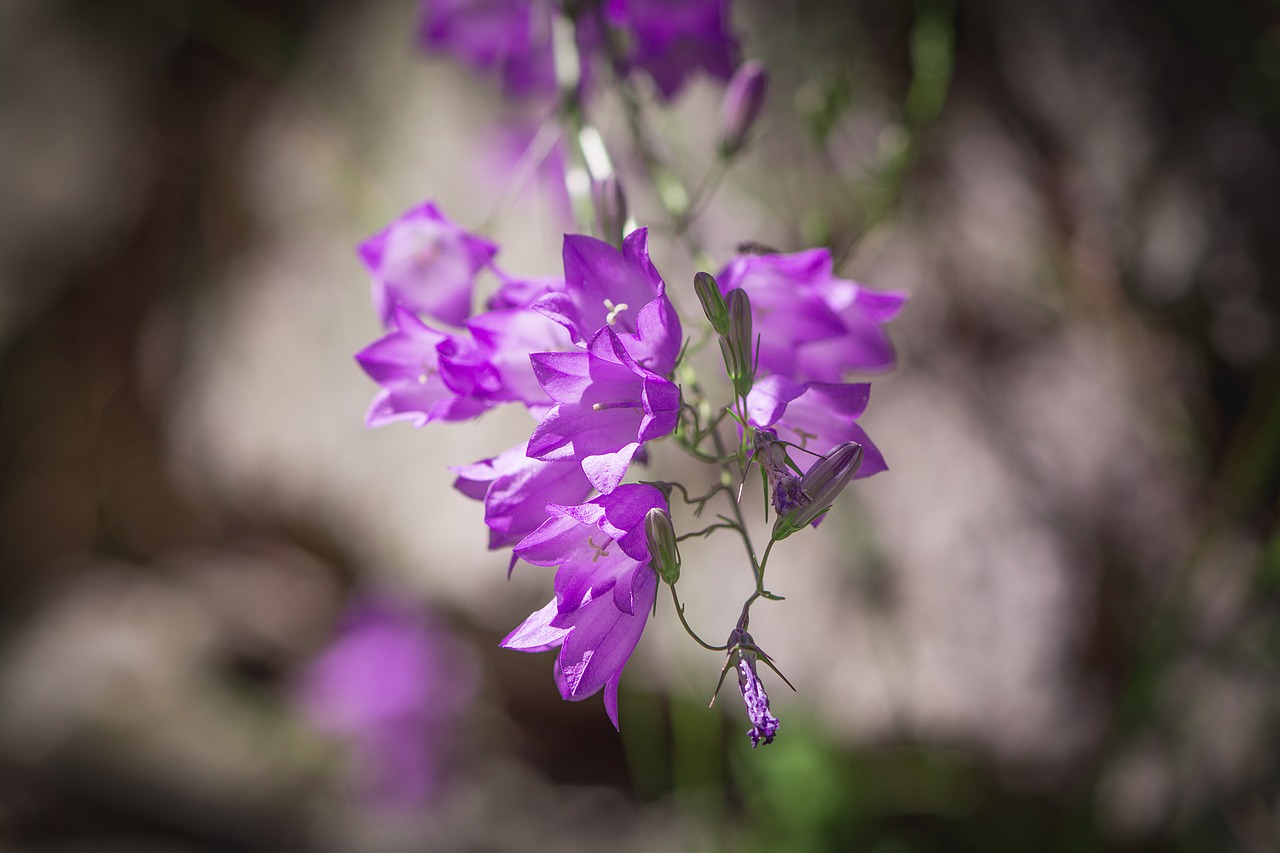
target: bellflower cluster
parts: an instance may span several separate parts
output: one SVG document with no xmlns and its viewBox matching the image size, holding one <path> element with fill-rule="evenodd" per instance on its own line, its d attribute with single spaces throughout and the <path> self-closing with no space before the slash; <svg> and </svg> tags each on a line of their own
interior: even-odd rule
<svg viewBox="0 0 1280 853">
<path fill-rule="evenodd" d="M 693 284 L 673 292 L 649 257 L 649 230 L 633 224 L 603 136 L 589 121 L 581 94 L 594 64 L 606 60 L 630 110 L 645 109 L 633 88 L 637 71 L 651 78 L 662 98 L 672 98 L 694 70 L 732 79 L 721 111 L 717 168 L 695 193 L 682 186 L 643 137 L 643 115 L 631 115 L 632 142 L 676 233 L 701 267 L 709 264 L 688 231 L 728 164 L 749 146 L 768 86 L 764 66 L 750 61 L 734 71 L 738 46 L 727 29 L 728 0 L 599 0 L 561 5 L 551 0 L 424 0 L 423 44 L 501 74 L 508 93 L 572 97 L 573 109 L 559 112 L 592 179 L 580 225 L 594 225 L 606 240 L 580 233 L 563 236 L 560 276 L 515 276 L 498 266 L 499 246 L 453 222 L 432 202 L 411 208 L 358 249 L 373 281 L 373 306 L 386 331 L 355 358 L 379 388 L 365 418 L 370 428 L 403 419 L 415 425 L 471 420 L 500 405 L 522 406 L 535 425 L 511 447 L 479 461 L 453 466 L 456 490 L 482 504 L 490 550 L 509 550 L 508 575 L 519 562 L 554 570 L 552 598 L 503 639 L 503 647 L 524 652 L 555 651 L 554 680 L 563 697 L 574 702 L 602 693 L 608 718 L 618 727 L 620 679 L 666 584 L 681 626 L 700 646 L 727 654 L 721 678 L 733 667 L 748 714 L 752 747 L 773 742 L 779 730 L 757 664 L 781 674 L 748 633 L 751 609 L 758 602 L 782 600 L 764 585 L 775 544 L 819 525 L 851 482 L 888 470 L 884 457 L 859 422 L 871 398 L 868 377 L 891 369 L 897 356 L 884 327 L 904 306 L 906 294 L 872 290 L 837 275 L 829 250 L 740 252 L 713 274 L 688 269 L 680 278 Z M 683 574 L 679 542 L 728 530 L 741 539 L 752 583 L 724 644 L 709 644 L 690 627 L 676 589 Z M 643 466 L 664 445 L 716 470 L 714 489 L 694 498 L 681 482 L 644 479 Z M 763 551 L 757 551 L 739 496 L 752 466 L 758 468 L 772 527 Z M 677 534 L 672 501 L 678 497 L 696 518 L 717 498 L 726 509 L 704 528 Z M 675 303 L 699 304 L 703 318 L 681 317 Z M 480 279 L 497 284 L 479 307 Z M 725 380 L 702 382 L 709 363 Z"/>
<path fill-rule="evenodd" d="M 739 45 L 728 29 L 729 0 L 610 0 L 564 4 L 550 0 L 422 0 L 419 42 L 426 50 L 448 54 L 478 70 L 497 72 L 505 93 L 513 97 L 554 97 L 558 82 L 554 28 L 558 15 L 571 15 L 580 81 L 591 80 L 593 63 L 607 59 L 618 74 L 626 76 L 642 69 L 653 81 L 662 98 L 670 100 L 698 70 L 726 81 L 737 66 Z"/>
</svg>

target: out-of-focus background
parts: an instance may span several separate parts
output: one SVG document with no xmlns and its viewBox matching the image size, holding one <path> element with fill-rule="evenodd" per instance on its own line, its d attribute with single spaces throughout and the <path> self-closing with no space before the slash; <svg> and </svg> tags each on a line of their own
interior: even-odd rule
<svg viewBox="0 0 1280 853">
<path fill-rule="evenodd" d="M 751 751 L 734 688 L 705 709 L 722 660 L 693 646 L 663 600 L 623 678 L 620 735 L 595 699 L 565 704 L 551 682 L 551 658 L 500 651 L 497 641 L 549 595 L 550 574 L 486 551 L 480 506 L 453 491 L 447 466 L 488 457 L 520 440 L 526 416 L 497 411 L 479 425 L 362 427 L 374 389 L 350 356 L 381 334 L 354 245 L 408 207 L 431 197 L 455 220 L 500 242 L 503 268 L 530 275 L 557 273 L 564 209 L 537 179 L 519 194 L 505 180 L 523 143 L 492 80 L 415 49 L 413 2 L 2 0 L 0 21 L 0 846 L 35 851 L 351 850 L 1264 851 L 1280 850 L 1280 533 L 1280 295 L 1280 8 L 1263 0 L 1031 3 L 1008 0 L 734 3 L 735 31 L 774 75 L 761 135 L 694 228 L 710 255 L 723 262 L 744 239 L 788 250 L 831 245 L 844 276 L 913 296 L 892 329 L 901 367 L 876 382 L 865 423 L 892 470 L 857 484 L 821 531 L 779 545 L 771 586 L 788 600 L 757 608 L 752 630 L 799 691 L 765 675 L 782 728 L 775 744 Z M 695 626 L 731 628 L 745 580 L 729 542 L 686 549 L 682 588 Z M 711 163 L 721 85 L 700 79 L 659 120 L 664 153 L 692 184 Z M 653 260 L 687 309 L 694 266 L 643 186 L 630 193 L 638 221 L 654 223 Z"/>
</svg>

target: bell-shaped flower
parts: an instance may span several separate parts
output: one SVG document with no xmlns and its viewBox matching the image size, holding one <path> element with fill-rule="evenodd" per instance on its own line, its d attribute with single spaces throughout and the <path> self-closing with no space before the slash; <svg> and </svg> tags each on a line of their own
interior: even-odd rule
<svg viewBox="0 0 1280 853">
<path fill-rule="evenodd" d="M 624 60 L 625 69 L 642 68 L 650 74 L 663 98 L 670 101 L 694 72 L 701 71 L 723 80 L 729 79 L 738 63 L 738 43 L 729 31 L 729 0 L 608 0 L 605 7 L 606 18 L 612 26 L 629 30 L 630 49 Z"/>
<path fill-rule="evenodd" d="M 717 279 L 724 293 L 740 287 L 749 293 L 756 326 L 769 331 L 760 340 L 759 369 L 800 381 L 840 382 L 849 371 L 875 371 L 891 368 L 895 357 L 891 342 L 882 326 L 904 305 L 906 294 L 869 291 L 854 282 L 834 277 L 830 253 L 824 248 L 789 254 L 742 255 L 726 266 Z"/>
<path fill-rule="evenodd" d="M 591 484 L 604 495 L 619 486 L 627 467 L 643 443 L 670 434 L 677 424 L 680 401 L 680 390 L 668 380 L 635 362 L 614 330 L 606 327 L 594 337 L 586 351 L 534 354 L 530 356 L 538 382 L 555 403 L 535 428 L 527 446 L 530 457 L 549 461 L 577 459 Z"/>
<path fill-rule="evenodd" d="M 375 309 L 385 324 L 391 325 L 396 305 L 459 327 L 471 313 L 473 288 L 476 274 L 489 263 L 498 250 L 495 244 L 467 232 L 445 217 L 434 204 L 428 202 L 411 209 L 359 246 L 359 254 L 373 276 L 372 295 Z"/>
<path fill-rule="evenodd" d="M 557 566 L 554 598 L 502 640 L 503 647 L 532 652 L 560 648 L 555 670 L 557 684 L 565 700 L 579 701 L 603 689 L 606 709 L 613 724 L 618 727 L 617 694 L 621 673 L 640 637 L 655 599 L 658 577 L 651 564 L 644 521 L 651 508 L 668 509 L 660 490 L 648 485 L 628 484 L 579 506 L 547 505 L 548 519 L 514 548 L 517 556 L 534 565 Z"/>
<path fill-rule="evenodd" d="M 455 421 L 473 418 L 496 404 L 473 394 L 476 387 L 497 382 L 496 375 L 480 366 L 468 373 L 451 365 L 450 358 L 473 359 L 474 342 L 440 332 L 426 325 L 415 314 L 398 307 L 393 313 L 394 330 L 358 353 L 355 358 L 368 375 L 382 386 L 366 414 L 366 426 L 377 427 L 399 420 L 408 420 L 420 427 L 432 421 Z"/>
<path fill-rule="evenodd" d="M 526 445 L 522 444 L 491 459 L 450 468 L 458 476 L 453 486 L 469 497 L 483 501 L 485 522 L 489 529 L 489 549 L 497 549 L 513 545 L 547 521 L 547 504 L 578 504 L 590 494 L 592 487 L 576 460 L 542 462 L 527 456 Z"/>
<path fill-rule="evenodd" d="M 666 375 L 671 371 L 682 344 L 682 333 L 678 316 L 665 294 L 665 284 L 650 260 L 647 249 L 647 229 L 640 227 L 626 237 L 621 250 L 603 241 L 584 235 L 565 235 L 563 246 L 565 290 L 550 292 L 533 304 L 534 308 L 562 324 L 569 332 L 573 342 L 584 346 L 606 327 L 617 333 L 634 360 L 656 373 Z"/>
<path fill-rule="evenodd" d="M 531 352 L 571 349 L 572 345 L 564 328 L 535 311 L 514 308 L 486 312 L 468 320 L 466 326 L 477 346 L 474 351 L 495 378 L 495 383 L 485 396 L 494 401 L 518 401 L 524 403 L 539 417 L 552 403 L 539 384 L 529 358 Z"/>
<path fill-rule="evenodd" d="M 551 96 L 556 89 L 552 49 L 551 22 L 552 7 L 543 0 L 421 0 L 422 19 L 419 28 L 419 42 L 425 49 L 448 53 L 479 70 L 497 70 L 502 79 L 504 91 L 512 96 L 538 95 Z"/>
<path fill-rule="evenodd" d="M 301 672 L 295 689 L 296 701 L 305 717 L 317 728 L 346 742 L 350 751 L 347 768 L 358 794 L 377 806 L 414 809 L 441 793 L 447 782 L 451 754 L 462 719 L 480 684 L 473 651 L 421 611 L 384 597 L 368 597 L 353 601 L 340 619 L 334 638 Z"/>
<path fill-rule="evenodd" d="M 491 310 L 514 308 L 529 308 L 545 295 L 554 292 L 562 292 L 566 289 L 563 277 L 521 278 L 506 276 L 499 272 L 501 283 L 497 291 L 487 300 L 486 307 Z"/>
</svg>

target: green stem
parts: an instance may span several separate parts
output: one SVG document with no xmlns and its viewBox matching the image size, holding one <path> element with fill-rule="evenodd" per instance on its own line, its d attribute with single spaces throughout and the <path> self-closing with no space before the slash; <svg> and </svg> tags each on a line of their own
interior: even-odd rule
<svg viewBox="0 0 1280 853">
<path fill-rule="evenodd" d="M 682 625 L 686 631 L 699 645 L 708 650 L 715 651 L 725 651 L 728 645 L 722 645 L 718 646 L 712 645 L 701 639 L 699 635 L 693 630 L 687 621 L 684 614 L 684 606 L 680 601 L 676 589 L 674 585 L 670 585 L 671 592 L 677 615 Z"/>
</svg>

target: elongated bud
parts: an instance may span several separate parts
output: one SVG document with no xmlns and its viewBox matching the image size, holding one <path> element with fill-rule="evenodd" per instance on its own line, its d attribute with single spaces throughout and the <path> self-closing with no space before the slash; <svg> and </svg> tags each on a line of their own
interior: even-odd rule
<svg viewBox="0 0 1280 853">
<path fill-rule="evenodd" d="M 717 334 L 724 336 L 729 333 L 729 310 L 727 305 L 716 281 L 708 272 L 698 272 L 694 278 L 694 289 L 706 316 Z"/>
<path fill-rule="evenodd" d="M 815 464 L 800 480 L 801 489 L 811 502 L 798 507 L 775 522 L 773 537 L 776 541 L 784 539 L 813 522 L 827 512 L 840 492 L 845 488 L 860 466 L 863 455 L 862 445 L 853 441 L 847 441 L 837 446 Z"/>
<path fill-rule="evenodd" d="M 729 368 L 730 376 L 736 393 L 745 397 L 752 387 L 754 380 L 754 343 L 752 317 L 749 297 L 743 289 L 737 288 L 728 293 L 729 331 L 727 337 L 734 362 Z"/>
<path fill-rule="evenodd" d="M 733 157 L 742 149 L 748 134 L 758 117 L 764 101 L 768 82 L 767 72 L 762 64 L 753 60 L 745 63 L 738 68 L 727 85 L 721 111 L 719 146 L 721 156 L 726 159 Z"/>
<path fill-rule="evenodd" d="M 676 537 L 671 519 L 668 513 L 660 508 L 654 507 L 649 510 L 645 518 L 645 530 L 652 566 L 665 583 L 673 585 L 679 580 L 681 562 Z"/>
<path fill-rule="evenodd" d="M 603 238 L 617 248 L 621 248 L 629 215 L 625 194 L 616 174 L 610 174 L 600 180 L 592 182 L 592 193 L 596 211 L 597 223 Z"/>
</svg>

